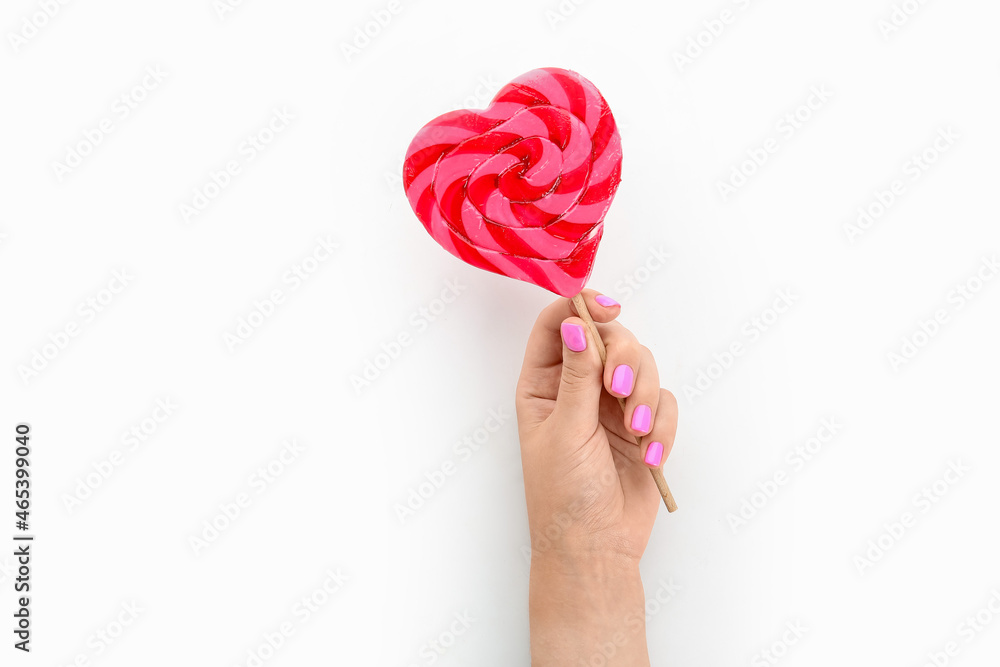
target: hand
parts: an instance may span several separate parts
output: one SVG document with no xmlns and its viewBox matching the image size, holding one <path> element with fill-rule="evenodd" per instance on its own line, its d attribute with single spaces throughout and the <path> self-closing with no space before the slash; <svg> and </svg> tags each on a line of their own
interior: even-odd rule
<svg viewBox="0 0 1000 667">
<path fill-rule="evenodd" d="M 619 632 L 629 641 L 616 652 L 621 664 L 649 664 L 645 657 L 644 600 L 638 569 L 661 499 L 648 468 L 661 466 L 672 448 L 677 422 L 677 404 L 673 394 L 660 388 L 657 369 L 651 353 L 628 330 L 615 321 L 621 306 L 587 289 L 582 293 L 607 349 L 607 366 L 603 367 L 592 337 L 570 301 L 562 298 L 542 311 L 530 336 L 515 396 L 532 548 L 531 595 L 532 656 L 540 664 L 571 664 L 569 656 L 587 661 Z M 627 399 L 624 415 L 616 397 Z M 635 436 L 643 436 L 641 447 L 635 443 Z"/>
</svg>

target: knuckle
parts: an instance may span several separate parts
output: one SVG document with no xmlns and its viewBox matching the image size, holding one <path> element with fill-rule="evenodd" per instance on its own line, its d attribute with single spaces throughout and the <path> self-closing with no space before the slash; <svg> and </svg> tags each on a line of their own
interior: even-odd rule
<svg viewBox="0 0 1000 667">
<path fill-rule="evenodd" d="M 637 341 L 633 338 L 623 337 L 617 342 L 618 352 L 620 356 L 633 360 L 637 360 L 640 356 L 640 347 Z"/>
<path fill-rule="evenodd" d="M 591 376 L 591 371 L 587 366 L 581 365 L 570 365 L 566 364 L 563 369 L 563 377 L 568 383 L 575 384 L 581 384 L 587 382 Z"/>
<path fill-rule="evenodd" d="M 666 389 L 660 389 L 660 404 L 665 407 L 672 413 L 676 414 L 678 410 L 678 404 L 675 395 L 670 391 Z"/>
</svg>

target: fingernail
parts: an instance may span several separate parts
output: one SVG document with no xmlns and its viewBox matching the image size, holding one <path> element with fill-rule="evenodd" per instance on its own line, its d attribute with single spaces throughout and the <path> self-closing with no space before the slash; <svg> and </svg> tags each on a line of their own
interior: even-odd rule
<svg viewBox="0 0 1000 667">
<path fill-rule="evenodd" d="M 635 408 L 631 422 L 631 428 L 636 431 L 644 434 L 649 432 L 651 418 L 651 407 L 641 404 Z"/>
<path fill-rule="evenodd" d="M 614 307 L 620 305 L 617 301 L 607 296 L 603 295 L 599 295 L 595 297 L 595 301 L 600 305 L 606 307 Z"/>
<path fill-rule="evenodd" d="M 662 459 L 663 449 L 662 443 L 655 441 L 649 444 L 646 455 L 644 460 L 646 464 L 654 467 L 658 467 Z"/>
<path fill-rule="evenodd" d="M 632 393 L 634 377 L 634 373 L 630 366 L 622 364 L 616 367 L 614 371 L 611 386 L 612 392 L 624 397 L 628 396 Z"/>
<path fill-rule="evenodd" d="M 561 326 L 561 334 L 564 342 L 569 349 L 575 352 L 581 352 L 585 350 L 587 345 L 585 333 L 582 326 L 570 323 L 563 323 Z"/>
</svg>

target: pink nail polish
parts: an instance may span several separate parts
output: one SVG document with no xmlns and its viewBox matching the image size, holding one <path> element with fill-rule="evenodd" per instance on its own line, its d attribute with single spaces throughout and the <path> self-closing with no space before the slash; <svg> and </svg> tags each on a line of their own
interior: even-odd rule
<svg viewBox="0 0 1000 667">
<path fill-rule="evenodd" d="M 611 385 L 612 392 L 621 396 L 626 397 L 632 393 L 634 378 L 634 373 L 630 366 L 622 364 L 616 367 L 613 374 Z"/>
<path fill-rule="evenodd" d="M 595 297 L 595 301 L 600 305 L 606 307 L 614 307 L 620 305 L 617 301 L 607 296 L 603 295 L 599 295 Z"/>
<path fill-rule="evenodd" d="M 644 460 L 646 464 L 657 468 L 661 463 L 663 451 L 663 447 L 662 443 L 655 441 L 649 444 L 646 455 Z"/>
<path fill-rule="evenodd" d="M 634 410 L 631 422 L 631 428 L 636 431 L 644 434 L 649 432 L 651 420 L 651 407 L 640 403 Z"/>
<path fill-rule="evenodd" d="M 561 326 L 561 334 L 564 342 L 569 349 L 575 352 L 581 352 L 585 350 L 587 345 L 585 333 L 582 326 L 570 323 L 563 323 Z"/>
</svg>

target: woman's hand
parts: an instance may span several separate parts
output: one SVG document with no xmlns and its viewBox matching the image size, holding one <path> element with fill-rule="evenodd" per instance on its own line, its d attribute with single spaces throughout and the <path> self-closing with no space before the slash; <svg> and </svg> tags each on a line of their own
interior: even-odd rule
<svg viewBox="0 0 1000 667">
<path fill-rule="evenodd" d="M 569 300 L 561 299 L 542 311 L 530 336 L 515 396 L 532 548 L 531 595 L 532 656 L 536 664 L 577 664 L 615 647 L 615 657 L 605 655 L 608 664 L 646 664 L 644 600 L 638 569 L 661 499 L 648 468 L 662 466 L 673 445 L 677 422 L 677 402 L 671 393 L 660 388 L 657 369 L 650 351 L 639 344 L 633 334 L 615 321 L 621 307 L 612 300 L 585 289 L 583 295 L 607 348 L 607 364 L 603 368 L 594 341 Z M 624 415 L 616 397 L 626 398 Z M 635 436 L 642 436 L 642 446 L 636 445 Z"/>
</svg>

